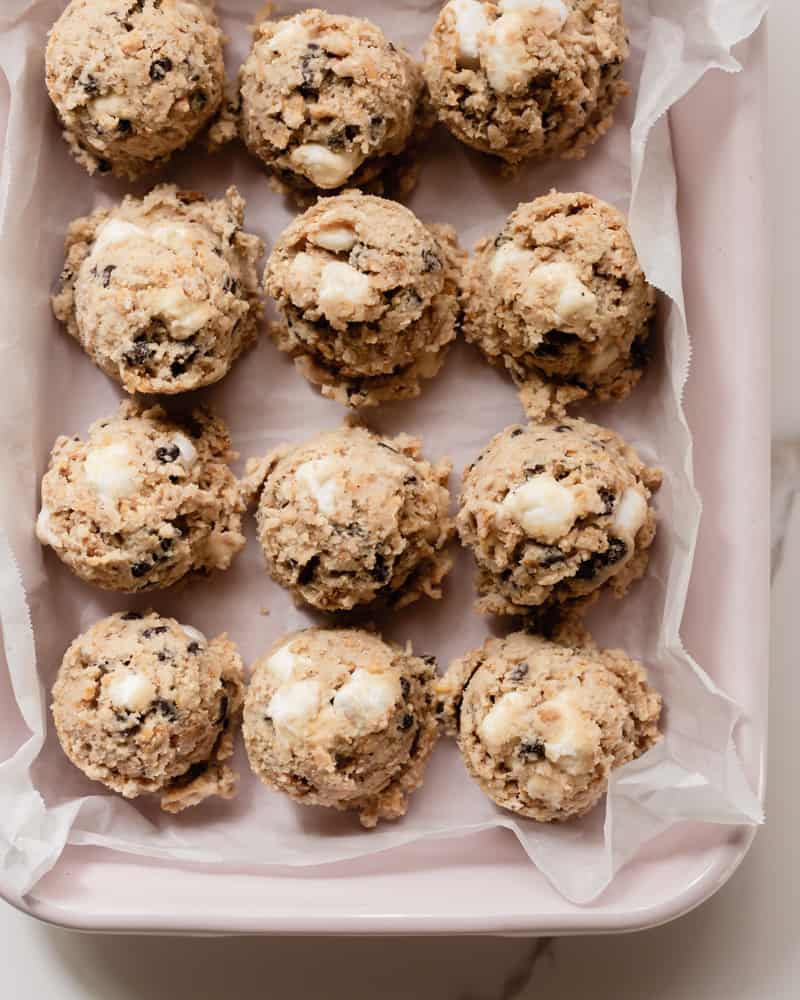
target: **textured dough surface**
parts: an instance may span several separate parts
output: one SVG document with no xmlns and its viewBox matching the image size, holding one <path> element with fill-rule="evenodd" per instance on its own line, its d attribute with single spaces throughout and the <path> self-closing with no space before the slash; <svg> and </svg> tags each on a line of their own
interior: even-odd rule
<svg viewBox="0 0 800 1000">
<path fill-rule="evenodd" d="M 420 442 L 403 434 L 393 439 L 379 437 L 364 428 L 346 426 L 302 444 L 281 446 L 263 460 L 250 460 L 242 490 L 250 501 L 260 492 L 257 514 L 258 535 L 271 577 L 301 601 L 325 611 L 348 610 L 377 600 L 399 608 L 423 596 L 441 598 L 441 585 L 453 562 L 445 548 L 454 531 L 447 483 L 452 464 L 444 459 L 434 465 L 419 458 Z"/>
<path fill-rule="evenodd" d="M 174 394 L 199 388 L 222 379 L 241 352 L 256 340 L 262 311 L 256 266 L 264 247 L 259 237 L 243 232 L 245 204 L 235 187 L 229 188 L 222 200 L 207 200 L 203 195 L 162 184 L 141 199 L 128 195 L 120 205 L 72 221 L 65 243 L 65 263 L 59 291 L 52 299 L 54 313 L 97 365 L 130 392 Z"/>
<path fill-rule="evenodd" d="M 46 53 L 46 79 L 48 91 L 62 123 L 64 137 L 77 161 L 91 174 L 107 172 L 132 180 L 165 164 L 172 153 L 183 147 L 200 132 L 216 112 L 222 99 L 224 83 L 223 35 L 210 4 L 199 0 L 71 0 L 50 31 Z"/>
<path fill-rule="evenodd" d="M 301 803 L 357 810 L 363 826 L 373 828 L 380 819 L 395 819 L 406 813 L 408 795 L 422 784 L 424 770 L 437 739 L 438 729 L 433 709 L 434 658 L 413 656 L 409 645 L 405 650 L 361 629 L 311 629 L 283 637 L 255 664 L 245 703 L 244 736 L 251 767 L 267 786 L 282 791 Z"/>
<path fill-rule="evenodd" d="M 477 566 L 478 610 L 494 614 L 521 614 L 543 606 L 579 607 L 597 596 L 600 589 L 609 589 L 619 597 L 645 572 L 657 517 L 649 502 L 652 494 L 661 484 L 661 470 L 646 467 L 632 448 L 611 430 L 572 417 L 562 422 L 509 427 L 494 437 L 464 474 L 457 524 L 462 543 L 472 550 Z"/>
<path fill-rule="evenodd" d="M 293 356 L 300 371 L 326 395 L 350 406 L 375 405 L 387 399 L 406 398 L 420 393 L 420 379 L 433 377 L 441 367 L 448 346 L 455 337 L 460 312 L 458 294 L 465 255 L 458 249 L 454 230 L 445 226 L 425 226 L 406 208 L 394 202 L 352 191 L 329 199 L 322 199 L 295 220 L 277 241 L 267 263 L 265 285 L 284 318 L 272 330 L 279 347 Z"/>
<path fill-rule="evenodd" d="M 456 736 L 466 767 L 487 795 L 500 807 L 539 821 L 560 821 L 586 814 L 607 790 L 610 771 L 640 756 L 661 739 L 658 727 L 662 698 L 648 685 L 644 668 L 621 650 L 597 650 L 594 646 L 571 648 L 522 631 L 503 638 L 489 638 L 483 646 L 454 662 L 437 686 L 439 716 L 447 730 Z"/>
<path fill-rule="evenodd" d="M 53 688 L 52 710 L 58 738 L 66 755 L 79 770 L 129 799 L 150 793 L 160 794 L 162 810 L 176 813 L 213 795 L 232 798 L 238 777 L 224 762 L 232 755 L 244 699 L 243 667 L 235 646 L 224 634 L 209 641 L 197 630 L 151 612 L 120 612 L 100 621 L 74 640 L 66 652 Z"/>
<path fill-rule="evenodd" d="M 320 193 L 330 194 L 349 188 L 365 188 L 380 194 L 403 196 L 415 185 L 417 172 L 411 147 L 418 144 L 432 125 L 432 116 L 423 94 L 424 87 L 421 68 L 402 50 L 391 44 L 378 27 L 366 20 L 310 9 L 287 19 L 262 22 L 256 29 L 253 47 L 239 74 L 240 105 L 238 109 L 239 129 L 247 148 L 264 163 L 280 187 L 307 203 Z"/>
<path fill-rule="evenodd" d="M 37 536 L 41 544 L 51 546 L 62 561 L 82 580 L 108 590 L 131 592 L 167 587 L 191 572 L 208 573 L 215 569 L 226 569 L 246 542 L 241 532 L 242 505 L 238 484 L 227 463 L 235 457 L 224 422 L 199 409 L 180 423 L 167 417 L 160 407 L 145 409 L 132 402 L 124 402 L 116 415 L 91 425 L 87 439 L 58 437 L 42 485 L 42 511 L 37 522 Z"/>
<path fill-rule="evenodd" d="M 455 0 L 443 7 L 425 48 L 424 75 L 440 121 L 463 143 L 515 165 L 527 158 L 582 157 L 588 147 L 610 128 L 617 103 L 630 89 L 620 77 L 629 49 L 621 2 L 613 0 L 500 0 L 496 3 L 477 0 Z"/>
<path fill-rule="evenodd" d="M 602 400 L 625 397 L 638 382 L 648 354 L 648 341 L 656 300 L 655 292 L 644 277 L 623 215 L 610 205 L 588 194 L 553 192 L 516 208 L 497 237 L 481 240 L 467 266 L 464 297 L 464 333 L 467 340 L 477 344 L 492 363 L 504 364 L 522 390 L 522 399 L 531 417 L 539 416 L 533 401 L 542 382 L 570 390 L 573 399 L 590 394 Z"/>
</svg>

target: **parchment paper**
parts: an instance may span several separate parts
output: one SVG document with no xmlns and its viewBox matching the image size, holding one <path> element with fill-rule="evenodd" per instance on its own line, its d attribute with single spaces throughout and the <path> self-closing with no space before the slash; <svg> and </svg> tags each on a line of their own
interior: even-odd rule
<svg viewBox="0 0 800 1000">
<path fill-rule="evenodd" d="M 100 593 L 77 580 L 33 538 L 40 479 L 57 434 L 84 434 L 90 422 L 114 411 L 122 391 L 96 369 L 53 320 L 47 297 L 61 268 L 63 234 L 70 219 L 122 197 L 126 184 L 88 177 L 68 156 L 42 83 L 45 32 L 64 6 L 59 0 L 5 0 L 0 18 L 0 99 L 9 109 L 0 191 L 0 297 L 6 313 L 0 338 L 0 482 L 0 616 L 8 673 L 0 672 L 0 702 L 8 706 L 0 732 L 0 879 L 6 892 L 23 895 L 55 864 L 65 844 L 97 845 L 146 856 L 221 865 L 311 865 L 341 861 L 429 837 L 456 837 L 494 826 L 511 828 L 529 856 L 559 891 L 577 903 L 592 901 L 640 846 L 679 819 L 731 824 L 761 822 L 761 806 L 744 778 L 732 739 L 740 711 L 684 652 L 678 634 L 701 511 L 691 474 L 691 438 L 679 404 L 691 354 L 683 310 L 675 177 L 666 112 L 709 68 L 738 69 L 730 47 L 754 31 L 767 4 L 756 0 L 632 0 L 625 4 L 633 50 L 627 73 L 636 94 L 623 104 L 612 132 L 581 161 L 527 166 L 513 182 L 501 180 L 490 163 L 441 134 L 430 147 L 412 207 L 424 220 L 454 223 L 466 247 L 496 229 L 517 203 L 556 188 L 587 190 L 629 211 L 637 248 L 650 280 L 665 292 L 657 357 L 646 378 L 627 402 L 583 411 L 625 434 L 648 462 L 664 466 L 666 483 L 656 499 L 661 521 L 649 573 L 624 601 L 602 600 L 589 621 L 598 640 L 642 658 L 665 699 L 665 739 L 659 747 L 614 775 L 606 804 L 578 823 L 548 826 L 522 821 L 494 807 L 468 778 L 454 746 L 442 741 L 404 820 L 364 833 L 353 816 L 300 807 L 258 785 L 239 747 L 240 791 L 233 803 L 211 802 L 175 818 L 162 813 L 153 801 L 126 802 L 85 779 L 62 755 L 49 720 L 48 693 L 64 650 L 75 635 L 113 610 L 152 606 L 212 635 L 227 630 L 250 663 L 279 634 L 314 621 L 267 578 L 251 526 L 247 548 L 225 575 L 136 599 Z M 496 431 L 522 417 L 511 383 L 461 343 L 419 399 L 370 411 L 366 420 L 379 431 L 419 433 L 429 456 L 448 454 L 455 460 L 452 494 L 458 493 L 458 472 Z M 201 393 L 228 421 L 242 459 L 339 424 L 344 410 L 315 394 L 265 336 L 221 384 Z M 389 638 L 412 641 L 417 652 L 436 654 L 441 664 L 481 643 L 494 624 L 474 614 L 471 558 L 460 550 L 443 601 L 421 603 L 377 622 Z M 247 227 L 272 243 L 293 214 L 241 148 L 233 147 L 213 158 L 196 149 L 179 155 L 161 178 L 218 194 L 235 182 L 248 200 Z M 439 8 L 432 0 L 334 0 L 332 10 L 371 16 L 394 39 L 418 53 Z M 218 7 L 229 38 L 229 69 L 234 72 L 248 48 L 247 28 L 259 5 L 256 0 L 220 0 Z M 280 0 L 279 13 L 293 12 L 305 5 Z"/>
</svg>

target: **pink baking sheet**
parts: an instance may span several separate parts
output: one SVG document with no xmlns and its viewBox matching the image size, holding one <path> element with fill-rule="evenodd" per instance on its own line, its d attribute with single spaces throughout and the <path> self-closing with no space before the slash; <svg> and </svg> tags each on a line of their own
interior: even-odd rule
<svg viewBox="0 0 800 1000">
<path fill-rule="evenodd" d="M 748 47 L 749 74 L 706 81 L 671 114 L 679 178 L 686 289 L 691 329 L 698 331 L 686 404 L 695 439 L 695 471 L 706 509 L 683 631 L 688 646 L 714 680 L 748 711 L 749 723 L 736 733 L 741 756 L 754 787 L 762 786 L 760 743 L 765 721 L 767 553 L 766 527 L 768 443 L 762 221 L 760 209 L 760 51 L 757 42 Z M 749 832 L 684 824 L 652 843 L 620 876 L 591 911 L 574 907 L 555 894 L 522 854 L 506 830 L 440 843 L 418 844 L 369 859 L 348 862 L 335 869 L 206 871 L 71 847 L 25 902 L 30 911 L 43 917 L 78 926 L 149 930 L 309 932 L 473 931 L 549 933 L 562 931 L 611 930 L 661 921 L 699 901 L 721 883 L 745 852 Z M 10 692 L 0 678 L 0 697 L 11 715 Z"/>
</svg>

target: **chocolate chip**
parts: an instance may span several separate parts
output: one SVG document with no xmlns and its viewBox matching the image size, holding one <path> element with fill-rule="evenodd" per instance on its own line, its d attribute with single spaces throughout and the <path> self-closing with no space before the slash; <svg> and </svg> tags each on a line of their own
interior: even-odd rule
<svg viewBox="0 0 800 1000">
<path fill-rule="evenodd" d="M 181 451 L 177 445 L 159 447 L 156 451 L 156 456 L 159 461 L 163 463 L 171 463 L 178 459 Z"/>
<path fill-rule="evenodd" d="M 134 14 L 143 12 L 145 0 L 135 0 L 129 7 L 124 16 L 129 17 Z"/>
<path fill-rule="evenodd" d="M 190 653 L 195 654 L 199 652 L 201 648 L 200 644 L 196 640 L 192 640 L 187 647 L 187 651 Z"/>
<path fill-rule="evenodd" d="M 170 366 L 170 371 L 173 377 L 177 377 L 185 373 L 187 369 L 198 353 L 196 349 L 191 351 L 186 355 L 173 361 Z"/>
<path fill-rule="evenodd" d="M 617 498 L 614 492 L 605 488 L 599 488 L 598 493 L 604 504 L 603 514 L 611 514 L 614 510 Z"/>
<path fill-rule="evenodd" d="M 403 481 L 403 485 L 414 485 L 419 481 L 415 475 L 410 475 L 405 477 Z"/>
<path fill-rule="evenodd" d="M 413 725 L 414 719 L 413 715 L 406 713 L 403 717 L 398 727 L 404 732 L 408 731 L 411 727 Z"/>
<path fill-rule="evenodd" d="M 432 666 L 436 666 L 437 661 L 435 656 L 431 654 L 422 654 L 420 658 L 428 665 Z"/>
<path fill-rule="evenodd" d="M 517 683 L 523 679 L 529 673 L 529 666 L 527 662 L 523 662 L 515 665 L 510 674 L 510 680 Z"/>
<path fill-rule="evenodd" d="M 129 611 L 124 613 L 121 617 L 123 621 L 131 621 L 143 619 L 143 615 L 141 613 L 133 611 Z"/>
<path fill-rule="evenodd" d="M 407 698 L 410 692 L 410 684 L 409 680 L 405 677 L 401 677 L 400 680 L 401 689 L 403 698 Z"/>
<path fill-rule="evenodd" d="M 344 129 L 345 137 L 347 141 L 352 142 L 360 133 L 360 128 L 355 125 L 347 125 Z"/>
<path fill-rule="evenodd" d="M 507 243 L 512 241 L 512 237 L 505 232 L 501 232 L 495 237 L 494 242 L 494 247 L 498 248 Z"/>
<path fill-rule="evenodd" d="M 195 112 L 202 110 L 206 106 L 208 98 L 205 92 L 201 89 L 196 89 L 190 96 L 190 105 Z"/>
<path fill-rule="evenodd" d="M 120 133 L 125 134 L 132 132 L 132 124 L 130 120 L 125 118 L 120 118 L 117 123 L 117 129 Z"/>
<path fill-rule="evenodd" d="M 108 287 L 110 282 L 112 273 L 117 268 L 113 265 L 108 265 L 103 269 L 102 276 L 102 285 L 105 289 Z"/>
<path fill-rule="evenodd" d="M 539 559 L 539 565 L 543 568 L 548 568 L 564 560 L 564 554 L 560 549 L 552 547 L 554 548 L 548 548 Z"/>
<path fill-rule="evenodd" d="M 174 485 L 176 485 L 181 481 L 179 476 L 174 475 L 170 475 L 169 478 L 169 482 Z"/>
<path fill-rule="evenodd" d="M 610 538 L 608 548 L 603 552 L 597 552 L 580 564 L 576 573 L 576 578 L 587 580 L 592 579 L 605 569 L 623 559 L 626 555 L 628 550 L 625 542 L 617 538 Z"/>
<path fill-rule="evenodd" d="M 543 759 L 545 755 L 545 744 L 540 740 L 536 739 L 531 741 L 524 740 L 520 743 L 519 752 L 519 756 L 523 758 L 528 758 L 533 757 L 539 759 Z"/>
<path fill-rule="evenodd" d="M 152 62 L 149 69 L 150 78 L 154 81 L 158 81 L 163 80 L 167 73 L 171 71 L 173 67 L 172 61 L 167 57 L 163 57 Z"/>
<path fill-rule="evenodd" d="M 534 356 L 543 358 L 560 356 L 564 350 L 579 339 L 576 335 L 553 329 L 544 334 L 541 342 L 534 351 Z"/>
<path fill-rule="evenodd" d="M 423 270 L 424 273 L 428 273 L 442 269 L 442 263 L 440 259 L 434 252 L 427 248 L 422 250 Z"/>
<path fill-rule="evenodd" d="M 151 563 L 142 561 L 136 563 L 131 566 L 131 573 L 134 578 L 140 578 L 148 573 L 152 568 Z"/>
<path fill-rule="evenodd" d="M 149 638 L 153 636 L 167 633 L 169 630 L 168 626 L 154 626 L 143 629 L 142 634 L 143 638 Z"/>
<path fill-rule="evenodd" d="M 164 552 L 168 552 L 171 548 L 173 544 L 173 538 L 162 538 L 160 541 L 160 547 Z"/>
<path fill-rule="evenodd" d="M 178 714 L 177 706 L 174 702 L 162 699 L 159 699 L 156 703 L 156 707 L 159 712 L 170 721 L 176 721 Z"/>
<path fill-rule="evenodd" d="M 300 66 L 302 81 L 298 89 L 299 93 L 305 97 L 314 98 L 318 96 L 320 87 L 322 83 L 322 60 L 319 54 L 319 45 L 311 42 L 307 47 L 309 51 L 301 57 Z"/>
<path fill-rule="evenodd" d="M 510 436 L 511 438 L 515 438 L 522 435 L 523 433 L 523 429 L 521 428 L 516 428 L 511 432 Z"/>
<path fill-rule="evenodd" d="M 352 763 L 354 758 L 350 755 L 336 753 L 334 758 L 336 770 L 344 770 Z"/>
<path fill-rule="evenodd" d="M 559 433 L 567 432 L 573 429 L 569 425 L 563 424 L 555 426 L 554 430 Z"/>
<path fill-rule="evenodd" d="M 107 173 L 111 171 L 111 165 L 109 161 L 105 159 L 99 159 L 97 166 L 98 172 L 103 173 Z"/>
<path fill-rule="evenodd" d="M 382 584 L 386 583 L 391 574 L 390 569 L 385 559 L 381 553 L 376 553 L 375 558 L 374 565 L 371 571 L 372 578 Z"/>
<path fill-rule="evenodd" d="M 384 120 L 383 116 L 375 115 L 370 118 L 370 137 L 373 142 L 377 142 L 379 139 L 383 130 Z"/>
<path fill-rule="evenodd" d="M 134 366 L 142 366 L 155 354 L 154 350 L 147 341 L 137 341 L 127 350 L 123 354 L 123 359 L 127 365 Z"/>
<path fill-rule="evenodd" d="M 308 584 L 312 579 L 320 563 L 320 556 L 315 554 L 300 570 L 297 577 L 297 583 L 302 586 Z"/>
<path fill-rule="evenodd" d="M 95 95 L 98 91 L 98 85 L 95 77 L 89 74 L 86 79 L 82 84 L 84 90 L 87 95 Z"/>
</svg>

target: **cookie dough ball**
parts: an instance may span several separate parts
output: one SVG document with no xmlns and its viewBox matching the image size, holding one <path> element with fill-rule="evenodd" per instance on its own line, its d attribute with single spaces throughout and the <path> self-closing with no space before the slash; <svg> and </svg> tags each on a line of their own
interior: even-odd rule
<svg viewBox="0 0 800 1000">
<path fill-rule="evenodd" d="M 464 331 L 467 339 L 477 344 L 492 363 L 504 363 L 522 389 L 523 403 L 532 400 L 541 381 L 576 388 L 575 398 L 589 393 L 600 399 L 624 398 L 638 381 L 647 358 L 650 327 L 655 308 L 656 295 L 643 274 L 623 215 L 610 205 L 588 194 L 554 192 L 518 207 L 498 236 L 480 242 L 468 266 L 466 278 Z"/>
<path fill-rule="evenodd" d="M 464 475 L 457 524 L 462 543 L 473 551 L 478 569 L 479 611 L 496 614 L 521 614 L 542 606 L 587 604 L 603 587 L 620 596 L 645 572 L 657 517 L 649 502 L 661 482 L 660 470 L 646 467 L 631 447 L 612 431 L 578 419 L 566 419 L 561 423 L 510 427 L 496 435 Z"/>
<path fill-rule="evenodd" d="M 35 530 L 40 543 L 52 547 L 60 559 L 82 580 L 108 590 L 132 592 L 168 587 L 190 572 L 204 573 L 227 568 L 246 542 L 241 532 L 242 505 L 237 482 L 227 463 L 234 457 L 225 423 L 200 410 L 181 423 L 169 419 L 160 407 L 146 409 L 124 402 L 116 416 L 92 424 L 86 443 L 79 438 L 60 437 L 56 440 L 42 485 L 42 507 Z"/>
<path fill-rule="evenodd" d="M 213 795 L 232 798 L 238 777 L 223 761 L 232 756 L 234 740 L 241 718 L 244 695 L 243 667 L 235 646 L 224 634 L 209 641 L 196 629 L 150 611 L 117 613 L 100 621 L 73 641 L 65 654 L 53 690 L 52 710 L 59 742 L 70 761 L 92 779 L 129 798 L 152 793 L 160 795 L 161 808 L 174 814 Z"/>
<path fill-rule="evenodd" d="M 46 54 L 46 83 L 73 155 L 90 174 L 108 172 L 132 180 L 165 164 L 173 152 L 183 147 L 202 130 L 220 106 L 224 84 L 223 35 L 209 2 L 202 0 L 72 0 L 50 31 Z"/>
<path fill-rule="evenodd" d="M 476 0 L 452 0 L 443 7 L 425 48 L 424 75 L 439 118 L 462 143 L 516 165 L 527 158 L 578 157 L 611 126 L 616 105 L 629 88 L 619 75 L 629 50 L 621 3 L 616 0 L 499 0 L 495 3 Z"/>
<path fill-rule="evenodd" d="M 433 707 L 434 658 L 421 658 L 369 632 L 355 629 L 311 629 L 283 637 L 255 666 L 247 694 L 244 715 L 244 736 L 251 767 L 264 783 L 302 803 L 359 811 L 362 826 L 373 828 L 380 819 L 394 819 L 406 814 L 408 795 L 422 784 L 424 770 L 439 735 Z"/>
<path fill-rule="evenodd" d="M 59 290 L 52 300 L 55 315 L 101 369 L 130 392 L 174 394 L 199 388 L 222 379 L 241 352 L 255 341 L 262 312 L 256 264 L 264 249 L 260 238 L 242 231 L 245 203 L 233 186 L 221 200 L 206 200 L 203 195 L 162 184 L 142 199 L 128 195 L 117 207 L 99 210 L 70 224 L 65 246 L 66 259 Z"/>
<path fill-rule="evenodd" d="M 247 148 L 264 163 L 280 186 L 306 200 L 347 188 L 368 186 L 382 194 L 386 185 L 400 195 L 409 191 L 416 179 L 416 172 L 403 151 L 430 126 L 430 113 L 423 99 L 422 71 L 405 52 L 395 47 L 377 26 L 366 20 L 310 9 L 284 20 L 262 22 L 257 29 L 252 50 L 240 72 L 240 131 Z"/>
<path fill-rule="evenodd" d="M 381 438 L 361 427 L 346 427 L 323 434 L 304 444 L 281 446 L 265 459 L 250 461 L 244 493 L 252 498 L 260 490 L 257 514 L 258 535 L 271 577 L 294 595 L 296 599 L 324 611 L 346 610 L 378 600 L 400 608 L 424 595 L 441 598 L 441 585 L 453 562 L 445 547 L 453 532 L 447 485 L 451 464 L 447 459 L 433 465 L 419 458 L 420 442 L 405 435 L 392 439 Z"/>
<path fill-rule="evenodd" d="M 592 646 L 573 649 L 521 631 L 504 638 L 490 638 L 483 647 L 454 662 L 438 686 L 445 727 L 455 734 L 468 771 L 484 791 L 498 806 L 541 822 L 561 821 L 587 813 L 606 791 L 611 770 L 639 757 L 661 739 L 658 727 L 662 698 L 648 685 L 644 668 L 620 650 L 598 650 Z"/>
<path fill-rule="evenodd" d="M 275 244 L 265 274 L 266 290 L 276 301 L 284 319 L 272 329 L 279 347 L 293 356 L 299 370 L 326 395 L 350 406 L 375 405 L 385 400 L 413 397 L 420 393 L 420 379 L 434 377 L 443 363 L 446 348 L 454 338 L 461 309 L 457 299 L 464 259 L 451 227 L 423 225 L 408 209 L 396 203 L 355 191 L 320 201 L 293 222 Z"/>
</svg>

